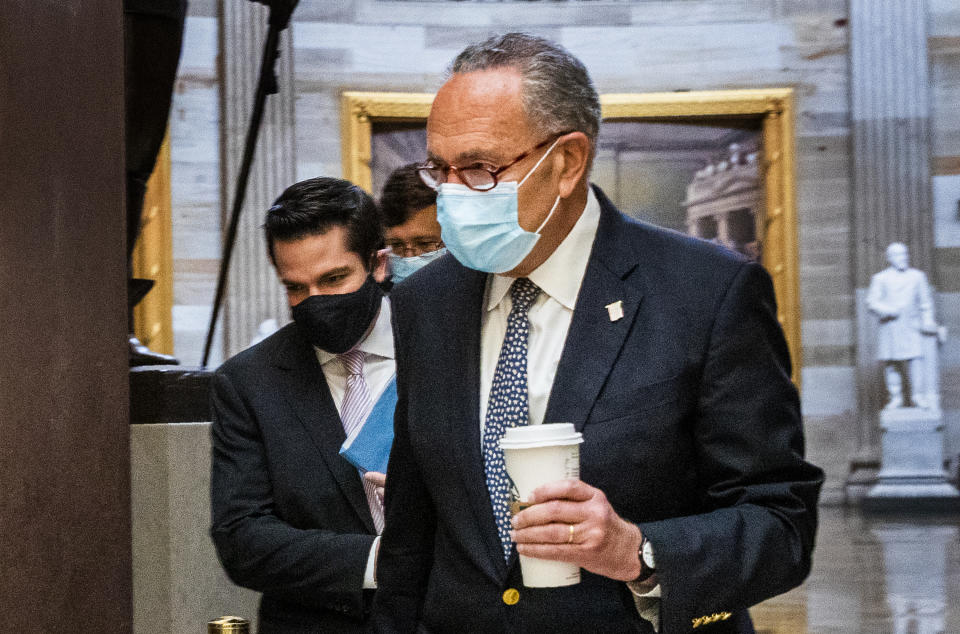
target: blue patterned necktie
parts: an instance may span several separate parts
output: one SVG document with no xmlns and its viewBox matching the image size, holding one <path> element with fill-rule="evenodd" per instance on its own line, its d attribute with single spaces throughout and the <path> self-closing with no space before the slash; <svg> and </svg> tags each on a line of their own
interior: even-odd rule
<svg viewBox="0 0 960 634">
<path fill-rule="evenodd" d="M 527 370 L 527 358 L 529 329 L 528 310 L 540 292 L 539 288 L 527 278 L 518 278 L 511 286 L 512 307 L 507 320 L 507 326 L 490 390 L 483 434 L 483 444 L 487 487 L 505 558 L 509 559 L 513 546 L 510 536 L 509 483 L 499 442 L 507 428 L 529 424 L 529 412 Z"/>
</svg>

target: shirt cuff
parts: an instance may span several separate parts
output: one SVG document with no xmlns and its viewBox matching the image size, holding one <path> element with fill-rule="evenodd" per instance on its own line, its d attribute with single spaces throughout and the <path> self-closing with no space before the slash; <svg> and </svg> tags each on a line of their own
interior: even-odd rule
<svg viewBox="0 0 960 634">
<path fill-rule="evenodd" d="M 652 589 L 646 590 L 647 584 L 637 584 L 633 582 L 626 582 L 627 587 L 631 591 L 636 608 L 640 616 L 652 624 L 656 632 L 660 632 L 660 617 L 659 610 L 660 606 L 661 588 L 660 584 L 655 585 Z"/>
<path fill-rule="evenodd" d="M 377 587 L 375 572 L 376 574 L 376 564 L 378 548 L 380 541 L 380 536 L 377 536 L 374 540 L 371 546 L 366 567 L 364 574 L 363 589 L 376 589 Z"/>
</svg>

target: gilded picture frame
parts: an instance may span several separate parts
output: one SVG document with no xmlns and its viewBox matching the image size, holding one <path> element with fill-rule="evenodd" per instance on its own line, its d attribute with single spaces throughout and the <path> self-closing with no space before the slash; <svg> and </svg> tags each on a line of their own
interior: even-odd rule
<svg viewBox="0 0 960 634">
<path fill-rule="evenodd" d="M 698 137 L 698 128 L 720 140 L 734 138 L 729 134 L 717 134 L 727 129 L 748 139 L 754 134 L 753 146 L 744 159 L 734 144 L 730 144 L 730 151 L 717 156 L 694 175 L 682 204 L 689 212 L 696 206 L 697 188 L 710 181 L 723 180 L 729 190 L 723 193 L 735 205 L 743 205 L 741 192 L 736 192 L 734 173 L 749 166 L 756 175 L 755 197 L 758 202 L 751 216 L 751 248 L 772 277 L 777 301 L 777 317 L 783 327 L 793 362 L 793 377 L 798 386 L 802 364 L 798 234 L 796 203 L 794 118 L 794 93 L 789 87 L 734 90 L 601 95 L 602 112 L 601 141 L 604 127 L 630 132 L 625 123 L 661 126 L 679 125 L 688 139 Z M 425 93 L 395 93 L 345 92 L 342 96 L 342 160 L 344 177 L 373 192 L 374 139 L 378 128 L 407 129 L 424 126 L 434 95 Z M 687 217 L 688 232 L 696 234 L 696 219 Z M 638 128 L 635 137 L 642 138 L 655 128 Z M 613 199 L 626 213 L 624 202 Z"/>
</svg>

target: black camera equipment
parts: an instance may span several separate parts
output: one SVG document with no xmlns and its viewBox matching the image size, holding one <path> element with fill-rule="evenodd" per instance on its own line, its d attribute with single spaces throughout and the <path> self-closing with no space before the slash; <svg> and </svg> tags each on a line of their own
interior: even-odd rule
<svg viewBox="0 0 960 634">
<path fill-rule="evenodd" d="M 223 254 L 221 259 L 212 313 L 207 333 L 201 365 L 206 368 L 226 284 L 228 270 L 236 237 L 238 222 L 244 200 L 250 171 L 263 115 L 264 107 L 267 95 L 276 93 L 278 89 L 275 71 L 276 61 L 279 55 L 279 34 L 287 27 L 298 0 L 252 0 L 269 7 L 268 30 L 264 47 L 254 104 L 246 137 L 242 161 L 237 179 L 231 215 L 226 233 Z"/>
</svg>

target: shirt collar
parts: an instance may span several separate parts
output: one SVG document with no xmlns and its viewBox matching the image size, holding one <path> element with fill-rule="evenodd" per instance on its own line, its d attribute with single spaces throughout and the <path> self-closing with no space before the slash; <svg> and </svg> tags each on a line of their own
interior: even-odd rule
<svg viewBox="0 0 960 634">
<path fill-rule="evenodd" d="M 367 354 L 392 359 L 394 358 L 394 351 L 391 318 L 391 310 L 388 296 L 384 296 L 381 301 L 381 307 L 370 332 L 356 347 Z M 314 346 L 318 361 L 322 365 L 337 358 L 338 355 Z"/>
<path fill-rule="evenodd" d="M 599 225 L 600 211 L 599 203 L 592 189 L 588 187 L 588 195 L 585 207 L 579 218 L 569 233 L 548 258 L 528 276 L 542 291 L 568 309 L 573 310 L 586 269 L 595 236 Z M 490 276 L 486 306 L 487 311 L 493 310 L 503 300 L 515 278 L 497 274 Z"/>
</svg>

